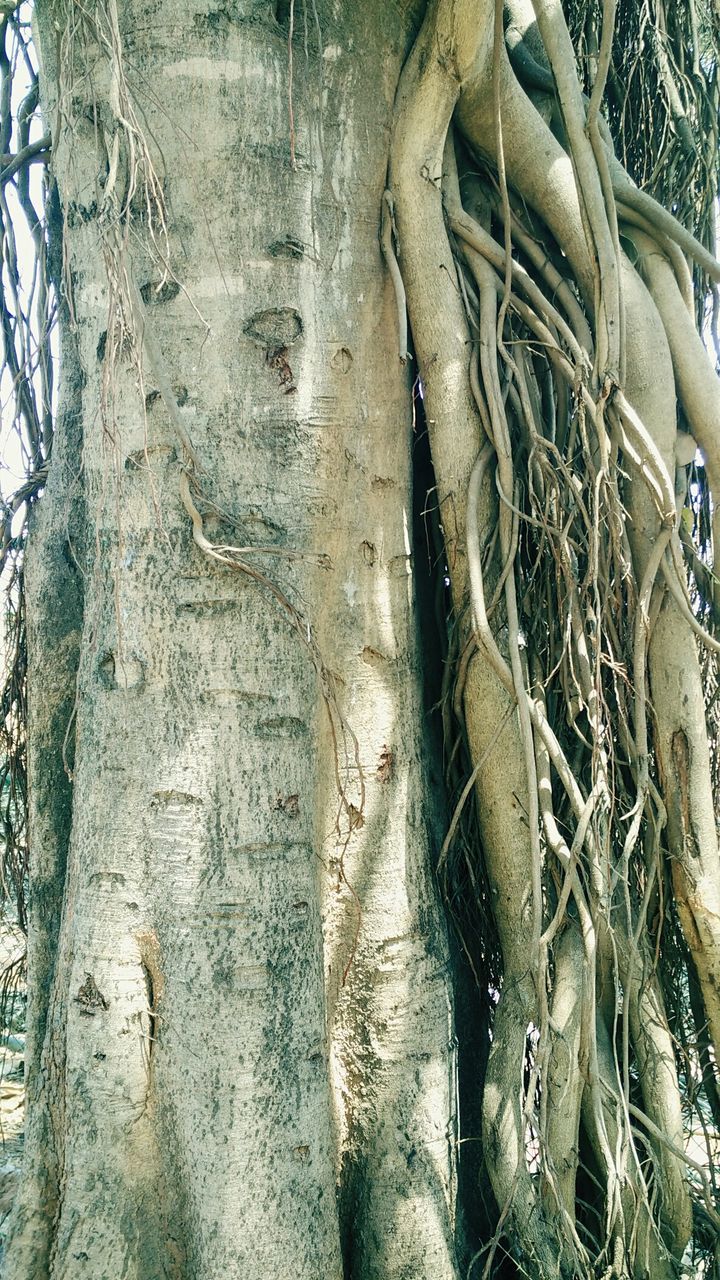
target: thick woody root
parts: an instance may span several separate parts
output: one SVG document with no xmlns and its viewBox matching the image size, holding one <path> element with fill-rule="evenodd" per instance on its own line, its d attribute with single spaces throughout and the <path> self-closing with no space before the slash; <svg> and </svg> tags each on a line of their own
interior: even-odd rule
<svg viewBox="0 0 720 1280">
<path fill-rule="evenodd" d="M 473 62 L 478 31 L 488 52 L 488 12 L 480 23 L 468 4 L 457 15 L 457 29 L 448 6 L 433 6 L 403 74 L 398 95 L 390 175 L 400 239 L 402 271 L 426 399 L 434 464 L 439 486 L 453 596 L 457 611 L 463 610 L 467 579 L 464 539 L 465 495 L 480 442 L 479 424 L 467 377 L 467 326 L 443 219 L 441 192 L 443 148 L 460 81 Z M 505 1198 L 513 1191 L 516 1178 L 524 1180 L 526 1214 L 531 1212 L 534 1197 L 522 1157 L 524 1139 L 522 1119 L 517 1101 L 518 1045 L 524 1045 L 526 1014 L 508 1020 L 509 1040 L 497 1039 L 488 1071 L 497 1076 L 498 1088 L 489 1090 L 491 1114 L 487 1116 Z M 530 869 L 524 832 L 518 820 L 525 791 L 521 755 L 516 771 L 516 728 L 509 723 L 502 756 L 507 770 L 508 754 L 521 792 L 508 817 L 499 786 L 499 754 L 487 756 L 498 796 L 496 805 L 482 805 L 483 820 L 489 831 L 484 844 L 489 856 L 511 841 L 516 858 L 492 866 L 491 875 L 496 883 L 503 882 L 502 900 L 495 905 L 511 927 L 526 911 Z M 473 759 L 482 759 L 492 726 L 502 720 L 507 699 L 491 669 L 475 660 L 470 666 L 464 704 Z M 546 1261 L 553 1255 L 549 1238 L 538 1245 Z M 489 791 L 483 770 L 477 781 L 481 796 Z M 499 711 L 497 717 L 477 714 L 491 705 Z M 510 930 L 500 927 L 501 942 L 505 943 Z M 443 62 L 434 54 L 437 47 L 446 52 Z M 516 1087 L 507 1088 L 510 1074 Z"/>
<path fill-rule="evenodd" d="M 460 627 L 474 629 L 477 652 L 463 672 L 464 717 L 478 796 L 478 824 L 505 970 L 484 1091 L 485 1158 L 505 1230 L 534 1275 L 587 1274 L 599 1263 L 611 1274 L 673 1276 L 693 1228 L 680 1089 L 657 963 L 663 940 L 667 832 L 676 902 L 712 1032 L 716 1032 L 718 859 L 695 634 L 702 631 L 686 598 L 677 534 L 675 381 L 690 425 L 698 417 L 683 359 L 698 370 L 702 347 L 685 318 L 673 334 L 671 311 L 688 282 L 676 240 L 707 266 L 707 253 L 626 180 L 609 149 L 607 130 L 592 99 L 589 130 L 559 3 L 537 3 L 535 10 L 558 95 L 565 151 L 513 77 L 501 40 L 500 7 L 487 4 L 469 44 L 464 6 L 433 4 L 403 75 L 397 99 L 389 184 L 399 240 L 398 256 L 424 392 L 454 606 Z M 621 191 L 631 218 L 656 229 L 647 276 L 661 312 L 620 250 L 615 192 Z M 603 1203 L 593 1217 L 576 1197 L 581 1165 L 592 1165 Z M 527 1027 L 536 1027 L 537 1047 L 526 1050 Z M 452 114 L 466 140 L 452 142 Z"/>
</svg>

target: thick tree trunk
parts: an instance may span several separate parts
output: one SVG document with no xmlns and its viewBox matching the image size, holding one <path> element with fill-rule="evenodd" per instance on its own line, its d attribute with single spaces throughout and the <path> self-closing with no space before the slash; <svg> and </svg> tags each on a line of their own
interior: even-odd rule
<svg viewBox="0 0 720 1280">
<path fill-rule="evenodd" d="M 323 1280 L 455 1280 L 481 1263 L 489 1275 L 502 1238 L 532 1280 L 672 1280 L 718 1219 L 703 1168 L 685 1155 L 693 1114 L 704 1128 L 719 1024 L 718 852 L 698 642 L 720 652 L 688 595 L 679 531 L 690 426 L 706 454 L 705 507 L 718 511 L 717 381 L 695 330 L 687 253 L 716 281 L 720 264 L 624 173 L 599 108 L 612 68 L 615 5 L 603 5 L 585 99 L 569 28 L 575 0 L 398 0 L 343 6 L 334 0 L 212 1 L 37 0 L 46 117 L 63 211 L 63 386 L 51 477 L 27 560 L 32 870 L 27 1157 L 4 1269 L 10 1280 L 213 1280 L 222 1275 Z M 432 455 L 444 675 L 418 600 L 412 483 L 413 419 L 406 305 L 419 378 L 416 406 Z M 440 682 L 448 784 L 462 792 L 449 826 L 424 710 L 429 667 Z M 439 857 L 473 989 L 456 970 L 433 875 Z M 700 44 L 715 28 L 687 13 L 698 81 Z M 658 13 L 656 62 L 671 77 L 664 35 Z M 698 591 L 713 578 L 697 547 Z M 482 1007 L 497 1003 L 485 1043 Z M 460 1064 L 454 999 L 463 1009 Z"/>
<path fill-rule="evenodd" d="M 45 877 L 65 879 L 61 931 L 37 914 L 30 968 L 37 1007 L 31 1085 L 45 1100 L 26 1142 L 28 1175 L 16 1211 L 4 1273 L 9 1278 L 288 1276 L 454 1277 L 455 1053 L 447 949 L 433 882 L 418 646 L 414 627 L 409 375 L 395 355 L 395 313 L 379 250 L 378 227 L 395 85 L 415 20 L 411 9 L 336 14 L 324 4 L 304 9 L 304 30 L 288 31 L 294 10 L 167 3 L 97 9 L 93 22 L 64 27 L 58 64 L 54 20 L 68 20 L 59 6 L 38 6 L 49 121 L 53 121 L 82 391 L 83 445 L 61 416 L 58 446 L 82 488 L 81 571 L 84 595 L 77 690 L 71 843 L 58 816 L 47 837 L 38 790 L 31 821 L 47 852 L 35 865 L 36 896 Z M 116 216 L 143 160 L 123 110 L 125 78 L 163 184 L 172 274 L 152 251 L 139 188 L 128 252 Z M 246 558 L 272 588 L 204 555 L 179 496 L 186 456 L 175 429 L 179 420 L 196 456 L 204 534 L 214 542 L 274 550 Z M 75 693 L 73 655 L 62 670 L 55 725 L 34 727 L 33 751 L 47 751 L 57 772 Z M 45 690 L 47 641 L 38 624 L 31 642 L 31 684 Z M 145 333 L 118 340 L 121 307 Z M 62 496 L 57 491 L 44 520 L 61 524 Z"/>
</svg>

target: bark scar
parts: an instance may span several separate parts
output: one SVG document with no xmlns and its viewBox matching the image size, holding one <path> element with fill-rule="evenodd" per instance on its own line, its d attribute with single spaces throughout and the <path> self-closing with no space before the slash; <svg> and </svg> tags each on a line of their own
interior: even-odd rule
<svg viewBox="0 0 720 1280">
<path fill-rule="evenodd" d="M 100 991 L 91 973 L 86 972 L 85 981 L 80 988 L 74 1001 L 80 1006 L 80 1013 L 89 1016 L 94 1016 L 99 1009 L 105 1011 L 109 1008 L 109 1002 Z"/>
<path fill-rule="evenodd" d="M 155 1043 L 157 1038 L 158 1008 L 164 989 L 164 978 L 160 945 L 156 932 L 152 929 L 146 929 L 135 934 L 140 952 L 140 961 L 147 992 L 147 1004 L 148 1030 L 147 1034 L 148 1050 L 148 1064 L 152 1058 Z"/>
<path fill-rule="evenodd" d="M 671 741 L 671 752 L 675 776 L 678 785 L 680 816 L 682 827 L 683 844 L 690 853 L 697 857 L 699 852 L 697 839 L 695 835 L 690 798 L 691 755 L 688 739 L 684 730 L 678 729 L 673 733 Z"/>
</svg>

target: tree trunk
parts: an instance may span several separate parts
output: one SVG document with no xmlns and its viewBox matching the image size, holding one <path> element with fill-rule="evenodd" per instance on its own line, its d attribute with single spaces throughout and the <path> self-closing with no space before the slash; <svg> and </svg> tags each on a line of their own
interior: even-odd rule
<svg viewBox="0 0 720 1280">
<path fill-rule="evenodd" d="M 653 74 L 668 98 L 649 166 L 665 191 L 656 148 L 694 137 L 672 75 L 692 44 L 696 127 L 716 91 L 715 20 L 692 4 L 652 15 L 657 47 L 643 46 L 643 84 L 620 89 L 618 44 L 629 6 L 556 0 L 211 1 L 36 0 L 43 100 L 63 218 L 60 269 L 62 382 L 50 476 L 27 554 L 31 891 L 26 1158 L 4 1260 L 7 1280 L 265 1280 L 440 1280 L 522 1274 L 537 1280 L 668 1280 L 720 1253 L 720 1221 L 691 1129 L 704 1128 L 713 1173 L 713 1056 L 720 1046 L 718 852 L 703 675 L 720 650 L 705 624 L 716 603 L 705 527 L 720 502 L 718 382 L 697 330 L 688 255 L 716 283 L 720 267 L 706 247 L 631 180 L 614 152 L 612 125 L 628 165 L 637 152 L 626 119 L 646 119 Z M 692 222 L 718 172 L 715 141 L 690 197 L 671 200 Z M 685 511 L 692 430 L 705 455 Z"/>
<path fill-rule="evenodd" d="M 82 454 L 74 419 L 61 415 L 57 443 L 84 507 L 78 554 L 84 598 L 74 728 L 71 837 L 34 792 L 31 826 L 64 889 L 61 931 L 36 914 L 31 969 L 38 1001 L 31 1089 L 42 1093 L 42 1117 L 27 1132 L 27 1171 L 6 1264 L 7 1277 L 297 1276 L 454 1277 L 455 1051 L 447 946 L 431 871 L 433 817 L 422 731 L 422 685 L 413 603 L 410 375 L 396 356 L 395 309 L 379 250 L 378 227 L 395 85 L 415 20 L 412 10 L 334 16 L 329 7 L 212 9 L 169 1 L 156 7 L 111 5 L 64 32 L 57 64 L 52 5 L 38 7 L 48 120 L 55 122 L 55 167 L 66 219 L 67 274 L 82 396 Z M 255 576 L 213 562 L 198 546 L 178 492 L 184 458 L 173 420 L 179 416 L 199 463 L 202 491 L 193 495 L 211 542 L 267 548 L 249 559 Z M 150 164 L 156 167 L 167 217 L 169 259 L 161 258 L 161 236 L 124 240 L 123 217 L 159 215 L 139 207 Z M 75 690 L 72 658 L 61 672 L 59 727 L 36 728 L 32 744 L 61 766 L 61 744 Z M 47 637 L 38 623 L 31 641 L 31 685 L 47 695 Z M 126 93 L 136 105 L 151 151 L 117 122 Z M 43 504 L 44 524 L 62 526 L 68 490 L 57 483 Z M 131 338 L 133 303 L 142 307 L 143 341 Z M 53 579 L 47 533 L 35 559 Z M 47 873 L 35 862 L 36 897 Z"/>
</svg>

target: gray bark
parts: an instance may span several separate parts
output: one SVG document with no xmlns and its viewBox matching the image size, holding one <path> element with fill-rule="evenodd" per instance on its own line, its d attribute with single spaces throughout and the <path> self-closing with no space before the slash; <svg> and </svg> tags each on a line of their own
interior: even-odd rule
<svg viewBox="0 0 720 1280">
<path fill-rule="evenodd" d="M 694 1207 L 718 1226 L 699 1166 L 687 1159 L 689 1084 L 718 1040 L 718 857 L 698 637 L 716 651 L 687 600 L 679 537 L 678 412 L 703 445 L 715 508 L 717 383 L 695 330 L 687 250 L 716 279 L 720 265 L 624 174 L 598 108 L 612 53 L 607 5 L 591 98 L 584 98 L 561 0 L 512 0 L 506 53 L 500 3 L 453 0 L 343 6 L 331 1 L 128 0 L 37 0 L 44 102 L 65 223 L 63 392 L 53 467 L 28 559 L 32 893 L 27 1157 L 4 1270 L 11 1280 L 214 1280 L 218 1275 L 332 1280 L 456 1280 L 505 1241 L 534 1280 L 603 1275 L 674 1280 L 693 1230 Z M 406 303 L 434 472 L 441 625 L 448 630 L 442 706 L 448 781 L 465 789 L 449 826 L 426 719 L 429 628 L 418 599 L 411 463 L 414 439 Z M 476 984 L 469 995 L 447 935 L 433 872 L 437 846 L 447 831 L 440 860 L 466 932 L 459 931 Z M 665 971 L 675 960 L 695 977 L 696 1052 Z M 466 1017 L 459 1065 L 455 997 Z M 481 1172 L 495 1196 L 483 1223 Z M 480 1010 L 497 1000 L 486 1043 Z M 469 1097 L 461 1125 L 457 1078 Z"/>
<path fill-rule="evenodd" d="M 122 121 L 118 66 L 87 28 L 62 46 L 76 61 L 57 65 L 54 21 L 70 14 L 48 4 L 38 7 L 46 98 L 62 201 L 82 392 L 83 448 L 61 417 L 59 448 L 83 479 L 84 595 L 77 690 L 71 836 L 66 860 L 48 850 L 65 890 L 56 956 L 44 959 L 41 918 L 36 920 L 30 979 L 49 1013 L 35 1017 L 43 1121 L 28 1130 L 27 1176 L 11 1232 L 4 1275 L 10 1278 L 285 1276 L 454 1276 L 455 1057 L 447 949 L 432 876 L 411 539 L 409 372 L 391 358 L 395 313 L 378 246 L 378 223 L 395 86 L 414 20 L 411 8 L 366 18 L 319 4 L 298 14 L 290 79 L 287 29 L 265 5 L 216 8 L 176 2 L 123 7 L 117 28 L 125 75 L 165 191 L 171 276 L 149 249 L 141 200 L 127 254 L 113 256 L 123 228 L 109 224 L 108 189 L 132 182 L 134 157 Z M 246 555 L 302 614 L 317 661 L 271 590 L 204 557 L 178 495 L 184 455 L 176 430 L 178 416 L 198 460 L 205 534 L 215 543 L 273 547 L 273 556 Z M 145 335 L 111 353 L 118 302 L 112 271 L 120 272 L 120 293 L 143 300 Z M 358 740 L 359 773 L 348 737 L 333 742 L 316 672 L 318 652 L 339 715 Z M 75 690 L 70 661 L 48 750 L 56 768 Z M 30 682 L 41 692 L 48 641 L 32 642 Z"/>
</svg>

